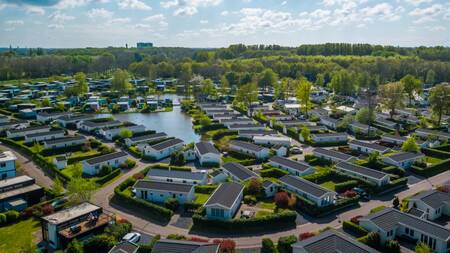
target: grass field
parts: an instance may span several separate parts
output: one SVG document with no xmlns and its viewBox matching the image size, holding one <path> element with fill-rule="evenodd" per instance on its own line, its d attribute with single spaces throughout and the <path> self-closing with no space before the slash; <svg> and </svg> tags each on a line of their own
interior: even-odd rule
<svg viewBox="0 0 450 253">
<path fill-rule="evenodd" d="M 268 200 L 264 200 L 257 203 L 256 206 L 259 208 L 268 209 L 272 209 L 273 211 L 276 207 L 275 202 L 274 203 L 272 199 L 266 199 Z"/>
<path fill-rule="evenodd" d="M 210 195 L 208 194 L 197 193 L 195 194 L 196 198 L 195 203 L 201 204 L 205 203 L 208 199 Z"/>
<path fill-rule="evenodd" d="M 427 156 L 425 156 L 424 159 L 425 162 L 428 163 L 434 164 L 438 163 L 442 161 L 443 160 L 438 158 Z"/>
<path fill-rule="evenodd" d="M 258 212 L 257 210 L 255 217 L 258 218 L 267 216 L 272 214 L 273 213 L 269 211 L 259 210 Z"/>
<path fill-rule="evenodd" d="M 330 190 L 335 191 L 335 182 L 331 181 L 326 181 L 328 182 L 325 182 L 321 184 L 320 185 L 325 188 Z"/>
<path fill-rule="evenodd" d="M 40 225 L 39 221 L 33 219 L 29 219 L 4 227 L 0 227 L 0 252 L 17 253 L 21 252 L 21 248 L 27 247 L 31 243 L 32 243 L 34 239 L 33 234 L 40 229 Z"/>
</svg>

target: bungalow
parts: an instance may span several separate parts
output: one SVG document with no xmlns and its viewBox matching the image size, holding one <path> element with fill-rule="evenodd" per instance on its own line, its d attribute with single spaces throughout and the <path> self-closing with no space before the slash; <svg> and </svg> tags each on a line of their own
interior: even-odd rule
<svg viewBox="0 0 450 253">
<path fill-rule="evenodd" d="M 204 205 L 206 210 L 206 214 L 207 218 L 212 219 L 223 219 L 227 220 L 233 218 L 240 205 L 243 198 L 243 192 L 244 188 L 241 184 L 232 182 L 228 182 L 220 185 L 213 193 L 209 198 Z"/>
<path fill-rule="evenodd" d="M 428 129 L 427 129 L 420 128 L 415 130 L 416 135 L 424 139 L 426 139 L 430 137 L 440 139 L 438 140 L 445 141 L 450 141 L 450 133 L 446 133 L 446 132 Z"/>
<path fill-rule="evenodd" d="M 297 115 L 299 112 L 300 114 L 301 106 L 302 105 L 295 103 L 284 104 L 284 109 L 286 112 L 287 113 L 291 115 Z"/>
<path fill-rule="evenodd" d="M 227 180 L 227 176 L 223 171 L 219 170 L 213 170 L 210 174 L 211 179 L 213 184 L 216 184 L 221 182 L 225 182 Z"/>
<path fill-rule="evenodd" d="M 28 176 L 19 176 L 17 177 L 9 178 L 0 180 L 0 212 L 4 212 L 6 209 L 11 210 L 16 210 L 16 208 L 23 209 L 24 205 L 20 203 L 20 206 L 14 205 L 17 203 L 11 203 L 18 200 L 22 200 L 26 202 L 25 207 L 33 205 L 40 202 L 41 199 L 44 195 L 44 189 L 36 184 L 34 179 Z"/>
<path fill-rule="evenodd" d="M 253 124 L 253 120 L 250 119 L 245 117 L 238 117 L 240 118 L 224 119 L 220 120 L 219 122 L 227 127 L 229 127 L 231 125 L 236 125 L 236 124 L 240 125 L 244 125 Z"/>
<path fill-rule="evenodd" d="M 215 243 L 179 240 L 160 239 L 156 242 L 151 251 L 153 253 L 219 253 L 220 245 Z"/>
<path fill-rule="evenodd" d="M 20 138 L 30 134 L 41 133 L 50 131 L 51 127 L 47 125 L 43 125 L 45 126 L 26 127 L 28 128 L 18 129 L 10 129 L 6 131 L 7 137 L 10 138 Z"/>
<path fill-rule="evenodd" d="M 52 131 L 45 132 L 39 133 L 37 133 L 25 135 L 25 143 L 29 143 L 38 142 L 42 141 L 55 139 L 64 137 L 65 133 L 65 131 L 63 130 L 56 130 Z"/>
<path fill-rule="evenodd" d="M 232 119 L 236 117 L 240 113 L 232 111 L 234 112 L 218 113 L 214 113 L 212 116 L 213 119 L 215 120 Z"/>
<path fill-rule="evenodd" d="M 340 143 L 347 142 L 348 136 L 346 133 L 325 133 L 319 134 L 321 133 L 317 133 L 315 134 L 311 134 L 311 140 L 315 143 Z"/>
<path fill-rule="evenodd" d="M 238 133 L 239 137 L 247 138 L 249 139 L 253 139 L 254 136 L 274 135 L 278 135 L 277 131 L 273 130 L 238 130 Z"/>
<path fill-rule="evenodd" d="M 161 169 L 151 169 L 147 174 L 152 181 L 157 181 L 181 183 L 185 184 L 198 185 L 203 185 L 207 183 L 208 178 L 207 173 L 201 172 L 179 171 L 175 170 Z"/>
<path fill-rule="evenodd" d="M 0 131 L 2 131 L 12 129 L 22 129 L 30 126 L 28 121 L 21 120 L 19 121 L 17 120 L 9 122 L 1 123 L 0 124 Z"/>
<path fill-rule="evenodd" d="M 383 154 L 388 152 L 391 150 L 387 147 L 383 146 L 373 143 L 365 142 L 357 140 L 351 140 L 349 143 L 350 150 L 351 149 L 362 153 L 369 154 L 377 152 L 381 154 Z"/>
<path fill-rule="evenodd" d="M 130 130 L 133 135 L 137 133 L 141 133 L 146 131 L 146 129 L 144 125 L 136 125 L 132 123 L 128 123 L 130 124 L 125 124 L 120 126 L 108 127 L 100 129 L 99 132 L 100 135 L 107 140 L 111 141 L 115 138 L 119 136 L 121 132 L 125 129 Z"/>
<path fill-rule="evenodd" d="M 254 172 L 242 165 L 238 163 L 232 162 L 228 163 L 225 163 L 222 167 L 223 172 L 228 176 L 229 176 L 235 181 L 244 181 L 249 180 L 253 178 L 259 178 L 259 176 Z"/>
<path fill-rule="evenodd" d="M 67 160 L 66 156 L 57 156 L 53 158 L 53 163 L 57 169 L 63 169 L 67 167 Z"/>
<path fill-rule="evenodd" d="M 253 140 L 255 144 L 270 145 L 270 146 L 275 145 L 281 145 L 286 147 L 290 147 L 292 143 L 292 139 L 288 137 L 282 136 L 272 136 L 269 135 L 265 136 L 255 136 L 254 135 Z"/>
<path fill-rule="evenodd" d="M 264 130 L 266 128 L 265 125 L 261 124 L 233 124 L 228 126 L 228 128 L 231 130 Z"/>
<path fill-rule="evenodd" d="M 182 204 L 195 201 L 194 185 L 188 184 L 170 182 L 166 182 L 149 180 L 139 180 L 134 184 L 133 189 L 136 193 L 136 197 L 141 199 L 159 203 L 163 203 L 167 200 L 171 198 L 175 199 Z"/>
<path fill-rule="evenodd" d="M 369 131 L 369 125 L 360 123 L 358 122 L 353 122 L 348 125 L 348 128 L 354 133 L 362 133 L 367 134 Z M 370 127 L 371 131 L 372 132 L 376 130 L 376 128 L 372 126 Z"/>
<path fill-rule="evenodd" d="M 269 154 L 269 149 L 264 147 L 259 146 L 248 142 L 234 140 L 229 143 L 229 146 L 230 150 L 239 152 L 253 156 L 257 158 L 258 159 L 264 159 L 268 158 Z"/>
<path fill-rule="evenodd" d="M 285 189 L 294 193 L 313 202 L 316 206 L 321 207 L 330 205 L 334 204 L 336 199 L 337 193 L 324 188 L 318 185 L 299 177 L 294 176 L 290 175 L 285 175 L 279 179 L 281 184 Z"/>
<path fill-rule="evenodd" d="M 4 152 L 0 152 L 0 179 L 2 180 L 7 178 L 11 178 L 16 176 L 16 164 L 17 157 L 10 151 L 2 151 Z"/>
<path fill-rule="evenodd" d="M 362 243 L 343 233 L 337 231 L 333 229 L 330 229 L 323 232 L 316 236 L 299 241 L 291 245 L 294 253 L 323 253 L 328 252 L 351 253 L 380 253 L 380 252 Z"/>
<path fill-rule="evenodd" d="M 325 126 L 329 128 L 330 129 L 335 130 L 337 128 L 338 120 L 327 116 L 324 116 L 320 117 L 320 123 Z"/>
<path fill-rule="evenodd" d="M 121 126 L 122 124 L 122 122 L 117 120 L 105 121 L 99 122 L 88 120 L 84 120 L 86 121 L 81 121 L 77 123 L 77 129 L 82 130 L 87 132 L 91 132 L 102 128 L 109 127 Z"/>
<path fill-rule="evenodd" d="M 289 121 L 294 119 L 295 118 L 291 115 L 279 114 L 281 115 L 268 115 L 267 117 L 270 121 L 270 123 L 271 127 L 273 122 L 284 121 Z M 263 114 L 265 115 L 264 112 Z"/>
<path fill-rule="evenodd" d="M 271 150 L 274 151 L 276 156 L 278 156 L 283 157 L 288 155 L 288 148 L 286 146 L 280 145 L 275 145 L 271 147 Z"/>
<path fill-rule="evenodd" d="M 128 157 L 127 153 L 120 151 L 121 152 L 116 152 L 99 156 L 85 160 L 84 159 L 82 163 L 83 167 L 83 173 L 85 173 L 89 175 L 97 175 L 100 171 L 103 166 L 110 166 L 114 168 L 116 168 L 123 164 L 124 164 Z"/>
<path fill-rule="evenodd" d="M 340 172 L 346 174 L 350 176 L 355 177 L 375 185 L 379 187 L 390 183 L 390 178 L 389 174 L 361 166 L 351 163 L 345 162 L 341 162 L 337 164 L 336 163 L 335 169 Z"/>
<path fill-rule="evenodd" d="M 137 253 L 139 248 L 139 245 L 136 244 L 129 241 L 126 241 L 124 240 L 115 245 L 108 253 Z"/>
<path fill-rule="evenodd" d="M 84 203 L 62 210 L 41 218 L 41 226 L 44 243 L 45 242 L 53 249 L 65 248 L 68 243 L 72 240 L 78 238 L 78 239 L 87 237 L 91 234 L 98 233 L 108 226 L 112 219 L 112 217 L 104 213 L 101 207 L 92 204 L 85 201 Z"/>
<path fill-rule="evenodd" d="M 444 253 L 448 252 L 450 244 L 450 229 L 407 213 L 402 212 L 393 208 L 386 208 L 378 212 L 373 213 L 359 219 L 359 225 L 371 232 L 377 232 L 380 236 L 381 242 L 383 245 L 386 241 L 398 238 L 408 238 L 412 241 L 417 241 L 425 243 L 436 253 Z"/>
<path fill-rule="evenodd" d="M 221 155 L 219 151 L 212 144 L 208 142 L 200 142 L 195 144 L 194 148 L 196 156 L 199 160 L 200 165 L 210 164 L 214 164 L 219 165 L 221 161 Z"/>
<path fill-rule="evenodd" d="M 159 133 L 149 134 L 128 138 L 125 139 L 125 144 L 129 147 L 136 144 L 143 143 L 153 142 L 157 141 L 162 140 L 168 137 L 166 133 L 162 132 Z"/>
<path fill-rule="evenodd" d="M 383 134 L 385 135 L 381 136 L 381 141 L 384 142 L 392 144 L 399 146 L 401 146 L 407 139 L 407 137 L 394 135 L 388 134 Z"/>
<path fill-rule="evenodd" d="M 412 164 L 418 160 L 422 159 L 425 156 L 421 153 L 404 152 L 401 152 L 387 156 L 382 157 L 382 161 L 388 164 L 393 165 L 397 167 L 405 169 L 411 167 Z"/>
<path fill-rule="evenodd" d="M 315 156 L 322 159 L 330 160 L 334 162 L 339 162 L 343 161 L 347 162 L 351 161 L 356 160 L 356 157 L 343 153 L 337 151 L 321 148 L 315 148 L 313 151 L 314 156 Z"/>
<path fill-rule="evenodd" d="M 75 114 L 73 115 L 67 115 L 60 117 L 57 119 L 56 120 L 61 126 L 66 128 L 70 125 L 77 125 L 77 123 L 81 121 L 93 119 L 96 116 L 92 114 Z"/>
<path fill-rule="evenodd" d="M 43 145 L 45 149 L 52 149 L 68 147 L 76 146 L 85 144 L 89 140 L 84 136 L 68 136 L 66 137 L 65 137 L 43 141 Z"/>
<path fill-rule="evenodd" d="M 377 117 L 375 120 L 375 122 L 385 127 L 392 129 L 396 129 L 397 125 L 397 123 L 383 118 L 381 117 Z"/>
<path fill-rule="evenodd" d="M 168 157 L 173 153 L 179 151 L 183 148 L 184 143 L 181 139 L 175 138 L 176 139 L 171 139 L 152 145 L 146 145 L 144 148 L 144 155 L 153 159 L 158 160 Z"/>
<path fill-rule="evenodd" d="M 263 190 L 264 188 L 265 196 L 268 197 L 273 197 L 278 191 L 280 186 L 276 183 L 269 180 L 264 180 L 262 184 Z"/>
<path fill-rule="evenodd" d="M 46 112 L 42 112 L 37 114 L 36 119 L 38 122 L 45 123 L 55 120 L 64 116 L 69 116 L 73 114 L 69 112 L 54 112 L 50 113 Z"/>
<path fill-rule="evenodd" d="M 426 218 L 430 220 L 434 220 L 439 218 L 443 215 L 450 216 L 450 194 L 443 192 L 435 190 L 431 190 L 423 192 L 410 198 L 408 202 L 408 208 L 415 208 L 423 212 Z"/>
<path fill-rule="evenodd" d="M 313 167 L 306 163 L 298 161 L 296 161 L 286 158 L 277 156 L 273 156 L 269 161 L 272 166 L 287 171 L 289 174 L 297 176 L 301 176 L 309 174 L 314 173 L 314 167 Z"/>
</svg>

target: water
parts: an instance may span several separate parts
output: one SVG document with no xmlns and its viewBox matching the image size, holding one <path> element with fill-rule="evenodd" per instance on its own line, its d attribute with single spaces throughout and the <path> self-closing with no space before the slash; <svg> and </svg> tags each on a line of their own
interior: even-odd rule
<svg viewBox="0 0 450 253">
<path fill-rule="evenodd" d="M 147 113 L 134 113 L 116 114 L 112 115 L 115 119 L 122 121 L 128 121 L 137 124 L 141 124 L 145 126 L 148 130 L 154 130 L 158 132 L 166 132 L 169 136 L 173 136 L 182 139 L 186 143 L 197 142 L 201 140 L 201 136 L 194 132 L 192 128 L 192 124 L 190 116 L 182 112 L 180 106 L 174 106 L 173 111 L 169 112 Z M 176 103 L 179 97 L 176 95 L 165 95 L 164 98 L 170 98 Z M 101 117 L 108 116 L 112 116 L 103 114 L 102 113 Z"/>
</svg>

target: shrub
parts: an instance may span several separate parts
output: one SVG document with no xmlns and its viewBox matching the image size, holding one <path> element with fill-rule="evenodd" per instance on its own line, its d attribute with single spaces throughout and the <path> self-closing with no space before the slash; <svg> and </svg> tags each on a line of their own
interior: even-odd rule
<svg viewBox="0 0 450 253">
<path fill-rule="evenodd" d="M 108 182 L 117 176 L 121 173 L 121 170 L 117 168 L 110 173 L 102 177 L 98 178 L 97 178 L 93 181 L 97 184 L 102 185 Z"/>
<path fill-rule="evenodd" d="M 293 235 L 290 236 L 282 237 L 279 238 L 277 248 L 280 253 L 292 253 L 292 249 L 291 245 L 297 242 L 297 238 Z"/>
<path fill-rule="evenodd" d="M 351 190 L 346 190 L 348 191 L 345 191 L 343 195 L 348 198 L 352 198 L 357 196 L 357 193 L 355 191 Z"/>
<path fill-rule="evenodd" d="M 236 246 L 236 242 L 232 240 L 228 239 L 225 239 L 221 240 L 217 239 L 212 242 L 220 244 L 220 252 L 223 253 L 231 253 L 235 251 Z"/>
<path fill-rule="evenodd" d="M 83 244 L 80 242 L 75 238 L 75 239 L 70 242 L 67 247 L 65 252 L 68 253 L 82 253 L 84 252 L 83 248 Z"/>
<path fill-rule="evenodd" d="M 366 243 L 367 245 L 373 248 L 378 249 L 380 248 L 380 237 L 378 233 L 374 232 L 371 232 L 367 234 L 367 238 Z"/>
<path fill-rule="evenodd" d="M 274 199 L 275 203 L 278 208 L 287 208 L 289 203 L 289 194 L 286 192 L 279 192 L 275 194 Z"/>
<path fill-rule="evenodd" d="M 309 238 L 315 236 L 315 234 L 311 232 L 303 232 L 305 233 L 301 233 L 299 236 L 299 241 L 301 241 Z"/>
<path fill-rule="evenodd" d="M 179 204 L 178 200 L 174 198 L 170 198 L 165 201 L 165 207 L 169 209 L 174 211 L 178 209 L 180 205 Z"/>
<path fill-rule="evenodd" d="M 132 159 L 128 158 L 125 162 L 124 165 L 126 166 L 123 166 L 125 170 L 126 169 L 130 169 L 134 167 L 135 167 L 136 163 L 136 161 Z"/>
<path fill-rule="evenodd" d="M 262 240 L 262 244 L 261 253 L 278 253 L 278 250 L 271 239 L 269 238 L 263 238 Z"/>
<path fill-rule="evenodd" d="M 197 237 L 194 236 L 189 239 L 190 241 L 201 242 L 205 242 L 205 243 L 209 242 L 209 239 Z"/>
<path fill-rule="evenodd" d="M 176 240 L 184 240 L 188 239 L 183 235 L 177 234 L 169 234 L 167 237 L 167 239 Z"/>
<path fill-rule="evenodd" d="M 386 208 L 387 207 L 383 205 L 379 205 L 381 206 L 378 206 L 374 208 L 373 207 L 370 211 L 370 213 L 376 213 Z"/>
<path fill-rule="evenodd" d="M 249 204 L 255 204 L 257 201 L 256 197 L 253 195 L 248 195 L 244 196 L 244 203 Z"/>
<path fill-rule="evenodd" d="M 245 191 L 246 194 L 257 195 L 261 193 L 263 189 L 261 180 L 260 180 L 256 178 L 252 178 L 246 186 Z"/>
<path fill-rule="evenodd" d="M 5 215 L 8 223 L 10 223 L 14 222 L 19 219 L 20 215 L 20 213 L 14 210 L 10 210 L 10 211 L 5 212 Z"/>
<path fill-rule="evenodd" d="M 353 217 L 349 220 L 355 224 L 359 224 L 359 219 L 363 217 L 362 215 L 358 215 Z"/>
<path fill-rule="evenodd" d="M 219 186 L 216 185 L 199 185 L 195 186 L 195 193 L 210 194 Z"/>
<path fill-rule="evenodd" d="M 385 243 L 385 251 L 388 253 L 400 253 L 400 246 L 398 242 L 399 241 L 394 240 L 390 240 Z"/>
<path fill-rule="evenodd" d="M 343 229 L 349 231 L 359 236 L 357 237 L 366 236 L 368 233 L 369 232 L 362 227 L 351 221 L 344 221 L 343 224 Z"/>
<path fill-rule="evenodd" d="M 104 176 L 111 173 L 112 171 L 112 167 L 110 166 L 105 165 L 103 166 L 102 167 L 100 171 L 99 176 Z"/>
<path fill-rule="evenodd" d="M 343 192 L 353 188 L 354 186 L 355 188 L 358 184 L 358 181 L 354 180 L 350 180 L 345 182 L 335 184 L 335 188 L 336 192 Z"/>
<path fill-rule="evenodd" d="M 6 215 L 2 213 L 0 213 L 0 225 L 5 224 L 7 221 Z"/>
<path fill-rule="evenodd" d="M 108 253 L 110 249 L 114 246 L 116 241 L 114 237 L 104 234 L 100 234 L 102 235 L 97 235 L 87 240 L 84 244 L 84 251 L 86 252 L 107 253 Z"/>
<path fill-rule="evenodd" d="M 120 224 L 114 224 L 110 226 L 105 229 L 105 233 L 117 239 L 117 240 L 121 240 L 126 234 L 131 232 L 132 228 L 132 225 L 129 223 L 122 223 Z"/>
<path fill-rule="evenodd" d="M 260 173 L 261 177 L 281 178 L 283 176 L 288 174 L 288 172 L 282 170 L 277 168 L 268 168 L 266 169 L 260 170 Z"/>
<path fill-rule="evenodd" d="M 51 204 L 47 204 L 43 206 L 42 209 L 43 214 L 46 215 L 52 214 L 54 211 L 54 209 L 52 205 Z"/>
<path fill-rule="evenodd" d="M 144 174 L 139 172 L 140 173 L 137 173 L 132 176 L 135 180 L 144 179 L 145 175 Z"/>
</svg>

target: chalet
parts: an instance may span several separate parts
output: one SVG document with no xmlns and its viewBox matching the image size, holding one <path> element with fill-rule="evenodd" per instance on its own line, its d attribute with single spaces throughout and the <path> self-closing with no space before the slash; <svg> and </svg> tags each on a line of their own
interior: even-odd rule
<svg viewBox="0 0 450 253">
<path fill-rule="evenodd" d="M 146 134 L 144 135 L 128 138 L 125 139 L 125 144 L 129 147 L 136 144 L 144 143 L 155 142 L 161 140 L 162 140 L 168 137 L 166 133 L 162 132 L 158 133 L 150 134 Z"/>
<path fill-rule="evenodd" d="M 285 175 L 279 179 L 281 184 L 283 188 L 311 201 L 317 206 L 320 207 L 326 206 L 334 204 L 336 199 L 337 193 L 324 188 L 318 185 L 299 177 L 294 176 L 290 175 Z"/>
<path fill-rule="evenodd" d="M 66 156 L 55 156 L 53 159 L 53 163 L 57 169 L 63 169 L 67 167 L 67 160 Z"/>
<path fill-rule="evenodd" d="M 314 167 L 313 167 L 306 163 L 305 162 L 295 161 L 288 158 L 281 157 L 277 156 L 272 156 L 269 161 L 272 166 L 286 171 L 291 175 L 300 176 L 308 175 L 309 174 L 314 173 Z"/>
<path fill-rule="evenodd" d="M 38 133 L 42 133 L 50 131 L 51 127 L 46 125 L 42 126 L 28 127 L 27 128 L 19 129 L 10 129 L 6 131 L 7 137 L 10 138 L 21 138 L 26 136 L 27 135 Z"/>
<path fill-rule="evenodd" d="M 349 143 L 350 150 L 351 149 L 362 153 L 369 154 L 377 152 L 381 154 L 383 154 L 388 152 L 391 150 L 387 147 L 383 146 L 373 143 L 365 142 L 357 140 L 351 140 Z"/>
<path fill-rule="evenodd" d="M 264 147 L 259 146 L 248 142 L 234 140 L 229 143 L 229 148 L 234 151 L 239 152 L 253 156 L 257 158 L 258 159 L 264 159 L 268 158 L 269 154 L 269 149 Z"/>
<path fill-rule="evenodd" d="M 84 238 L 92 234 L 98 233 L 104 229 L 112 221 L 112 217 L 104 213 L 101 207 L 92 204 L 85 201 L 84 203 L 62 210 L 41 218 L 41 226 L 44 243 L 45 242 L 53 249 L 65 248 L 69 242 L 75 239 L 79 239 Z"/>
<path fill-rule="evenodd" d="M 397 125 L 397 123 L 393 121 L 388 120 L 381 117 L 377 117 L 375 120 L 375 123 L 377 123 L 381 125 L 382 126 L 392 129 L 396 129 Z"/>
<path fill-rule="evenodd" d="M 288 148 L 286 146 L 280 145 L 275 145 L 271 147 L 271 150 L 274 151 L 276 156 L 284 157 L 288 155 Z"/>
<path fill-rule="evenodd" d="M 230 176 L 233 180 L 238 182 L 243 181 L 249 180 L 253 178 L 258 178 L 259 176 L 254 172 L 242 165 L 238 163 L 232 162 L 228 163 L 225 163 L 222 167 L 223 172 L 228 176 Z"/>
<path fill-rule="evenodd" d="M 39 203 L 41 199 L 44 195 L 44 189 L 36 184 L 34 179 L 28 176 L 19 176 L 17 177 L 9 178 L 0 180 L 0 212 L 11 210 L 21 211 L 27 207 L 35 204 Z M 20 203 L 16 202 L 17 200 L 21 200 Z"/>
<path fill-rule="evenodd" d="M 369 125 L 360 123 L 358 122 L 353 122 L 349 124 L 348 127 L 353 133 L 362 133 L 367 134 L 369 131 Z M 370 127 L 371 131 L 372 132 L 377 129 L 374 127 Z"/>
<path fill-rule="evenodd" d="M 386 241 L 398 238 L 407 238 L 413 241 L 417 241 L 425 243 L 436 253 L 444 253 L 448 252 L 450 243 L 450 229 L 417 217 L 413 215 L 399 211 L 393 208 L 386 208 L 382 210 L 359 219 L 359 225 L 371 232 L 377 232 L 380 236 L 381 242 L 383 245 Z"/>
<path fill-rule="evenodd" d="M 1 180 L 14 177 L 16 176 L 16 163 L 17 157 L 10 151 L 2 151 L 4 152 L 0 152 L 0 178 Z"/>
<path fill-rule="evenodd" d="M 224 119 L 220 120 L 220 123 L 228 127 L 231 125 L 244 125 L 253 124 L 253 120 L 250 119 L 245 117 L 238 117 L 240 118 Z"/>
<path fill-rule="evenodd" d="M 110 166 L 114 168 L 116 168 L 125 163 L 128 158 L 128 156 L 126 152 L 120 151 L 121 152 L 116 152 L 99 156 L 85 160 L 82 161 L 83 169 L 83 173 L 90 175 L 97 175 L 100 171 L 103 166 Z"/>
<path fill-rule="evenodd" d="M 177 200 L 179 203 L 183 204 L 188 202 L 192 202 L 195 200 L 194 185 L 180 183 L 149 180 L 137 180 L 132 189 L 135 190 L 137 198 L 138 198 L 158 203 L 164 203 L 168 199 L 172 198 Z"/>
<path fill-rule="evenodd" d="M 136 244 L 131 242 L 127 241 L 124 240 L 115 245 L 108 253 L 137 253 L 139 248 L 139 245 Z"/>
<path fill-rule="evenodd" d="M 261 124 L 233 124 L 228 126 L 228 128 L 231 130 L 238 130 L 236 131 L 243 130 L 265 130 L 265 125 Z"/>
<path fill-rule="evenodd" d="M 425 218 L 431 220 L 435 220 L 439 218 L 443 215 L 450 216 L 450 194 L 448 193 L 435 190 L 431 190 L 423 192 L 411 197 L 408 202 L 408 208 L 415 208 L 421 211 L 425 214 Z"/>
<path fill-rule="evenodd" d="M 220 185 L 213 193 L 209 198 L 204 205 L 206 210 L 206 214 L 207 218 L 212 219 L 222 219 L 227 220 L 233 218 L 240 205 L 243 198 L 243 192 L 244 188 L 241 184 L 232 182 L 228 182 Z"/>
<path fill-rule="evenodd" d="M 438 139 L 442 141 L 449 141 L 450 139 L 450 133 L 435 130 L 419 128 L 415 130 L 415 134 L 423 139 L 434 138 Z"/>
<path fill-rule="evenodd" d="M 405 169 L 411 167 L 411 165 L 415 162 L 423 158 L 425 156 L 421 153 L 404 152 L 400 152 L 391 155 L 382 157 L 383 162 L 401 168 Z"/>
<path fill-rule="evenodd" d="M 339 162 L 335 167 L 336 170 L 349 176 L 358 178 L 366 182 L 368 182 L 379 187 L 390 183 L 390 178 L 389 174 L 379 171 L 368 168 L 351 163 L 345 162 Z"/>
<path fill-rule="evenodd" d="M 320 117 L 320 123 L 325 126 L 329 128 L 330 129 L 335 130 L 337 128 L 338 120 L 327 116 L 324 116 Z"/>
<path fill-rule="evenodd" d="M 281 114 L 279 115 L 269 115 L 266 117 L 270 120 L 270 124 L 272 128 L 273 121 L 274 122 L 285 121 L 289 121 L 294 119 L 295 118 L 291 115 Z M 263 111 L 263 115 L 265 115 L 264 113 Z"/>
<path fill-rule="evenodd" d="M 2 123 L 0 123 L 0 131 L 8 130 L 13 129 L 23 129 L 27 127 L 29 127 L 29 122 L 24 120 L 20 120 L 20 121 L 15 120 L 13 121 Z"/>
<path fill-rule="evenodd" d="M 121 126 L 122 124 L 122 122 L 117 120 L 105 121 L 99 122 L 88 120 L 84 120 L 86 121 L 81 121 L 77 123 L 77 129 L 82 130 L 87 132 L 91 132 L 102 128 L 109 127 L 114 127 Z"/>
<path fill-rule="evenodd" d="M 254 135 L 253 140 L 255 144 L 270 145 L 270 146 L 275 145 L 281 145 L 286 147 L 290 147 L 292 143 L 292 139 L 288 137 L 282 136 L 273 136 L 268 135 L 264 136 L 255 136 Z"/>
<path fill-rule="evenodd" d="M 348 136 L 346 133 L 325 133 L 319 134 L 321 133 L 317 133 L 315 134 L 311 134 L 311 140 L 315 143 L 336 143 L 347 142 Z"/>
<path fill-rule="evenodd" d="M 54 139 L 47 140 L 43 141 L 43 145 L 45 149 L 52 149 L 68 147 L 82 145 L 88 142 L 87 138 L 84 136 L 79 135 L 81 136 L 70 136 Z"/>
<path fill-rule="evenodd" d="M 356 157 L 343 153 L 337 151 L 321 148 L 315 148 L 313 151 L 314 156 L 315 156 L 322 159 L 330 160 L 334 162 L 339 162 L 343 161 L 347 162 L 351 161 L 356 160 Z"/>
<path fill-rule="evenodd" d="M 207 173 L 201 172 L 180 171 L 174 170 L 162 169 L 158 169 L 154 168 L 149 171 L 146 175 L 153 181 L 173 182 L 178 183 L 197 185 L 203 185 L 207 183 L 208 178 Z"/>
<path fill-rule="evenodd" d="M 62 127 L 66 127 L 66 128 L 71 125 L 77 125 L 77 123 L 81 121 L 93 119 L 96 116 L 92 114 L 74 114 L 72 115 L 67 115 L 57 118 L 56 120 Z"/>
<path fill-rule="evenodd" d="M 387 143 L 393 144 L 399 146 L 401 146 L 407 139 L 407 137 L 394 135 L 388 134 L 383 134 L 385 135 L 381 136 L 381 141 Z"/>
<path fill-rule="evenodd" d="M 210 175 L 212 182 L 212 183 L 216 184 L 218 183 L 225 182 L 227 180 L 227 176 L 223 171 L 219 170 L 214 170 L 208 175 Z"/>
<path fill-rule="evenodd" d="M 267 197 L 273 197 L 278 191 L 280 187 L 279 184 L 276 183 L 268 180 L 264 180 L 262 183 L 262 186 L 264 190 L 266 198 Z"/>
<path fill-rule="evenodd" d="M 155 244 L 152 249 L 151 253 L 219 253 L 220 245 L 215 243 L 203 242 L 190 241 L 182 240 L 177 240 L 159 239 Z"/>
<path fill-rule="evenodd" d="M 221 161 L 221 155 L 219 151 L 212 144 L 208 142 L 200 142 L 195 144 L 194 148 L 196 156 L 198 159 L 200 164 L 203 165 L 208 164 L 212 164 L 219 165 Z"/>
<path fill-rule="evenodd" d="M 25 135 L 25 143 L 29 143 L 38 142 L 42 141 L 55 139 L 64 137 L 65 133 L 65 131 L 63 130 L 53 130 L 55 131 L 50 131 L 38 133 L 31 134 Z"/>
<path fill-rule="evenodd" d="M 301 105 L 296 103 L 288 103 L 283 106 L 283 108 L 286 112 L 287 113 L 291 115 L 298 115 L 296 114 L 300 113 L 301 107 Z"/>
<path fill-rule="evenodd" d="M 276 135 L 278 135 L 277 131 L 273 130 L 239 130 L 238 133 L 239 137 L 247 138 L 249 139 L 253 139 L 254 136 Z"/>
<path fill-rule="evenodd" d="M 119 137 L 121 132 L 125 129 L 129 130 L 133 135 L 139 133 L 145 132 L 146 130 L 145 126 L 143 125 L 137 125 L 132 123 L 128 123 L 120 126 L 109 127 L 103 128 L 99 130 L 99 135 L 100 135 L 107 140 L 111 141 L 117 137 Z"/>
<path fill-rule="evenodd" d="M 38 122 L 45 123 L 55 120 L 64 116 L 69 116 L 73 114 L 69 112 L 53 112 L 49 113 L 47 112 L 43 112 L 38 114 L 37 113 L 36 119 Z"/>
<path fill-rule="evenodd" d="M 152 145 L 146 145 L 144 148 L 144 155 L 148 157 L 150 157 L 155 160 L 159 160 L 168 157 L 173 153 L 179 151 L 183 148 L 184 142 L 180 139 L 174 138 L 176 139 L 171 139 Z"/>
<path fill-rule="evenodd" d="M 239 113 L 234 111 L 230 112 L 222 113 L 214 113 L 212 116 L 212 117 L 214 120 L 218 120 L 231 119 L 235 118 L 235 117 L 240 114 Z"/>
</svg>

